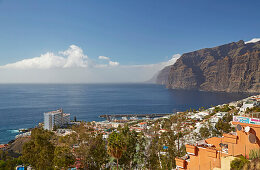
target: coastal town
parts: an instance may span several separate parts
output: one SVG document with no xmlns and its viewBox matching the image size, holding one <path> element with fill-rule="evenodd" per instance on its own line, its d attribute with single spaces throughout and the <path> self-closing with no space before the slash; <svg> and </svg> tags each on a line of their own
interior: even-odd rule
<svg viewBox="0 0 260 170">
<path fill-rule="evenodd" d="M 260 135 L 260 95 L 255 95 L 244 99 L 208 108 L 202 107 L 196 110 L 191 108 L 187 111 L 170 114 L 161 114 L 150 116 L 145 114 L 140 118 L 133 114 L 116 118 L 116 115 L 110 115 L 108 120 L 87 122 L 77 120 L 75 116 L 72 121 L 69 113 L 64 113 L 63 109 L 59 109 L 55 111 L 47 112 L 43 114 L 44 122 L 39 124 L 36 129 L 43 129 L 48 132 L 52 132 L 58 142 L 53 142 L 56 147 L 66 146 L 74 159 L 75 159 L 64 166 L 62 164 L 60 168 L 57 164 L 57 169 L 89 169 L 85 167 L 92 165 L 102 169 L 119 167 L 121 169 L 129 168 L 129 166 L 134 169 L 149 169 L 152 167 L 156 169 L 196 169 L 201 170 L 212 169 L 217 170 L 232 169 L 234 161 L 238 161 L 243 158 L 247 160 L 247 166 L 250 166 L 250 161 L 253 162 L 252 153 L 257 152 L 258 154 L 256 159 L 260 159 L 260 145 L 259 141 Z M 80 135 L 92 134 L 93 140 L 97 140 L 95 136 L 99 136 L 101 141 L 104 142 L 104 153 L 109 147 L 110 136 L 119 133 L 125 133 L 134 135 L 144 141 L 133 146 L 134 154 L 130 164 L 125 166 L 124 162 L 109 152 L 105 154 L 106 160 L 98 166 L 92 164 L 94 163 L 85 164 L 85 158 L 80 154 L 82 147 L 86 142 L 82 141 Z M 15 140 L 7 144 L 0 145 L 0 150 L 5 153 L 9 154 L 16 158 L 30 154 L 23 151 L 26 147 L 22 146 L 33 139 L 34 129 L 21 129 L 21 134 L 17 135 Z M 15 169 L 37 169 L 37 165 L 33 165 L 28 162 L 25 164 L 17 165 Z M 142 161 L 136 160 L 141 153 Z"/>
<path fill-rule="evenodd" d="M 0 170 L 260 170 L 260 11 L 260 0 L 238 0 L 234 1 L 220 0 L 163 0 L 18 0 L 0 0 L 0 21 L 1 25 L 0 38 L 1 49 L 0 54 Z"/>
</svg>

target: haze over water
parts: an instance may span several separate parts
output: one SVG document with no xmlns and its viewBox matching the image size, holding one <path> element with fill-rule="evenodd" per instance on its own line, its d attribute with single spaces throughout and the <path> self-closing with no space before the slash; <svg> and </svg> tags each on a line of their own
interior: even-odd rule
<svg viewBox="0 0 260 170">
<path fill-rule="evenodd" d="M 99 115 L 108 113 L 112 114 L 117 113 L 170 113 L 178 111 L 184 111 L 190 108 L 194 108 L 196 109 L 202 106 L 207 107 L 211 105 L 217 105 L 244 98 L 251 95 L 244 93 L 223 93 L 182 90 L 170 90 L 165 88 L 164 86 L 151 84 L 72 84 L 57 84 L 53 85 L 41 84 L 5 84 L 0 86 L 0 143 L 6 143 L 14 138 L 17 134 L 17 130 L 21 128 L 30 128 L 36 126 L 39 122 L 43 122 L 43 113 L 61 108 L 67 113 L 71 113 L 71 120 L 75 115 L 78 120 L 93 121 L 105 120 L 98 117 Z"/>
</svg>

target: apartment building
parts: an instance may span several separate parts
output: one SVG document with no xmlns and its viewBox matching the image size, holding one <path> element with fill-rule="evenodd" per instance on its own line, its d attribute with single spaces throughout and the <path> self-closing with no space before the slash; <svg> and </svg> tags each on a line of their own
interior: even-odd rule
<svg viewBox="0 0 260 170">
<path fill-rule="evenodd" d="M 60 127 L 62 126 L 70 123 L 70 114 L 66 113 L 65 112 L 64 114 L 62 109 L 57 109 L 59 110 L 44 113 L 44 129 L 49 130 L 53 130 L 55 126 L 56 127 Z"/>
<path fill-rule="evenodd" d="M 196 145 L 186 145 L 186 151 L 188 154 L 188 156 L 181 158 L 176 158 L 177 169 L 196 170 L 215 170 L 228 169 L 231 161 L 237 156 L 242 155 L 248 158 L 249 156 L 250 150 L 256 149 L 260 149 L 260 119 L 240 116 L 234 116 L 232 124 L 236 126 L 236 133 L 225 134 L 221 137 L 216 137 L 210 138 L 200 142 Z"/>
</svg>

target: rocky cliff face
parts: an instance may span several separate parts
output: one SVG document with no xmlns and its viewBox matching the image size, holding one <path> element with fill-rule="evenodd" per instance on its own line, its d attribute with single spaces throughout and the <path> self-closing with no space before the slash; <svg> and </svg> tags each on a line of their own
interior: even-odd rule
<svg viewBox="0 0 260 170">
<path fill-rule="evenodd" d="M 172 66 L 168 66 L 166 67 L 160 71 L 158 75 L 157 74 L 156 83 L 157 84 L 165 85 L 168 84 L 168 79 L 170 71 Z"/>
<path fill-rule="evenodd" d="M 228 44 L 212 48 L 208 48 L 184 54 L 178 59 L 174 65 L 166 67 L 158 74 L 157 79 L 157 83 L 166 85 L 168 88 L 179 89 L 196 89 L 208 91 L 215 91 L 238 92 L 260 92 L 260 42 L 246 44 L 241 39 L 241 41 Z"/>
</svg>

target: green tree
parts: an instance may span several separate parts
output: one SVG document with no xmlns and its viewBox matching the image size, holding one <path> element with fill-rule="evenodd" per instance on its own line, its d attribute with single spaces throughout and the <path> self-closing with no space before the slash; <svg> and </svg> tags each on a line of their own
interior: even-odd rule
<svg viewBox="0 0 260 170">
<path fill-rule="evenodd" d="M 145 152 L 147 144 L 147 140 L 142 132 L 138 134 L 137 139 L 138 143 L 137 141 L 138 145 L 137 146 L 137 153 L 135 155 L 135 168 L 137 169 L 141 166 L 143 167 L 145 162 L 146 156 Z"/>
<path fill-rule="evenodd" d="M 231 125 L 229 122 L 224 122 L 223 119 L 221 119 L 216 123 L 215 128 L 221 133 L 219 134 L 228 133 L 232 130 Z"/>
<path fill-rule="evenodd" d="M 107 162 L 108 164 L 109 156 L 106 151 L 106 144 L 102 137 L 102 134 L 97 134 L 99 135 L 95 135 L 90 138 L 91 141 L 89 141 L 89 154 L 90 156 L 88 157 L 89 162 L 91 162 L 90 164 L 90 168 L 93 169 L 104 169 L 104 166 Z"/>
<path fill-rule="evenodd" d="M 201 127 L 199 131 L 202 138 L 204 138 L 204 139 L 209 137 L 210 136 L 210 132 L 208 128 L 206 127 Z"/>
<path fill-rule="evenodd" d="M 97 134 L 91 133 L 87 131 L 83 132 L 83 131 L 79 134 L 75 134 L 71 135 L 72 139 L 70 143 L 74 142 L 78 147 L 76 148 L 75 149 L 74 153 L 83 167 L 87 169 L 100 169 L 107 163 L 109 158 L 107 153 L 106 150 L 106 146 L 105 142 L 102 137 L 102 134 Z"/>
<path fill-rule="evenodd" d="M 23 145 L 22 157 L 21 157 L 23 162 L 31 165 L 36 169 L 42 170 L 43 169 L 53 169 L 53 163 L 55 146 L 52 142 L 53 137 L 53 133 L 39 128 L 36 128 L 32 130 L 31 136 L 31 140 Z"/>
<path fill-rule="evenodd" d="M 131 169 L 132 165 L 134 161 L 134 157 L 136 153 L 137 145 L 137 133 L 134 131 L 131 132 L 129 129 L 129 128 L 126 124 L 124 127 L 120 129 L 119 133 L 122 135 L 124 142 L 126 145 L 126 149 L 122 156 L 119 160 L 119 164 L 123 166 L 124 169 Z"/>
<path fill-rule="evenodd" d="M 6 160 L 7 158 L 7 153 L 5 151 L 1 150 L 0 151 L 0 160 Z"/>
<path fill-rule="evenodd" d="M 171 126 L 172 124 L 170 119 L 165 119 L 162 125 L 162 129 L 164 129 L 171 130 Z"/>
<path fill-rule="evenodd" d="M 10 170 L 8 169 L 12 170 L 10 169 L 16 169 L 14 168 L 18 165 L 22 165 L 24 163 L 18 158 L 8 158 L 10 159 L 6 160 L 5 168 L 3 169 L 8 170 L 6 169 Z"/>
<path fill-rule="evenodd" d="M 260 107 L 258 106 L 256 106 L 252 108 L 247 108 L 246 111 L 246 113 L 250 113 L 255 112 L 255 113 L 260 112 Z"/>
<path fill-rule="evenodd" d="M 143 156 L 144 146 L 145 148 L 144 144 L 145 140 L 143 135 L 142 133 L 138 134 L 138 133 L 134 131 L 130 131 L 128 125 L 126 124 L 123 128 L 119 129 L 119 133 L 121 134 L 126 145 L 126 149 L 122 156 L 119 160 L 119 164 L 125 169 L 128 169 L 137 168 L 138 164 L 139 163 L 143 162 L 144 154 Z"/>
<path fill-rule="evenodd" d="M 6 162 L 4 160 L 0 160 L 0 170 L 4 170 L 6 166 Z"/>
<path fill-rule="evenodd" d="M 8 156 L 8 152 L 6 151 L 0 150 L 0 170 L 14 169 L 17 165 L 21 165 L 24 163 L 18 158 L 14 158 L 10 156 Z"/>
<path fill-rule="evenodd" d="M 146 166 L 147 169 L 161 169 L 160 162 L 159 154 L 160 150 L 161 147 L 162 149 L 162 147 L 159 142 L 159 138 L 160 137 L 156 136 L 152 138 L 147 150 L 146 155 L 147 155 Z"/>
<path fill-rule="evenodd" d="M 162 146 L 162 148 L 160 148 L 161 151 L 165 153 L 165 154 L 161 156 L 162 168 L 165 169 L 174 169 L 175 167 L 175 158 L 179 153 L 181 156 L 181 148 L 178 153 L 176 146 L 175 145 L 175 140 L 177 139 L 177 135 L 176 137 L 173 132 L 166 132 L 161 135 L 159 139 L 160 146 Z M 180 136 L 178 137 L 181 137 L 181 133 Z"/>
<path fill-rule="evenodd" d="M 126 144 L 124 140 L 122 135 L 121 134 L 116 132 L 112 132 L 109 136 L 108 140 L 107 149 L 109 154 L 117 160 L 117 170 L 118 168 L 118 161 L 122 156 L 124 152 L 126 149 Z"/>
<path fill-rule="evenodd" d="M 104 140 L 103 139 L 103 134 L 95 133 L 93 133 L 93 128 L 91 124 L 87 124 L 84 122 L 79 123 L 81 124 L 72 127 L 72 129 L 76 132 L 64 137 L 60 137 L 58 141 L 59 141 L 59 145 L 64 146 L 74 146 L 74 154 L 75 156 L 81 164 L 84 169 L 103 169 L 104 165 L 108 162 L 109 158 L 108 154 L 107 153 L 106 144 Z"/>
<path fill-rule="evenodd" d="M 54 162 L 55 168 L 60 169 L 67 169 L 71 166 L 69 165 L 73 165 L 75 161 L 75 158 L 72 153 L 70 148 L 66 146 L 58 146 L 55 148 L 54 155 Z"/>
</svg>

